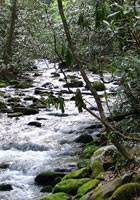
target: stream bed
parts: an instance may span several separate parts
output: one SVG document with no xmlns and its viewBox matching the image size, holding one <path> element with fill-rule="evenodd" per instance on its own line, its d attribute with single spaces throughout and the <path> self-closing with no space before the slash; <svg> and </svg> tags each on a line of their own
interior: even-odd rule
<svg viewBox="0 0 140 200">
<path fill-rule="evenodd" d="M 50 170 L 61 171 L 69 171 L 76 168 L 76 162 L 81 149 L 80 145 L 74 142 L 75 138 L 84 133 L 90 133 L 93 137 L 100 133 L 102 129 L 96 129 L 92 130 L 87 128 L 94 124 L 98 123 L 91 115 L 86 112 L 79 113 L 77 108 L 75 106 L 75 102 L 71 98 L 74 94 L 67 94 L 66 90 L 68 89 L 62 86 L 66 83 L 59 80 L 64 78 L 63 73 L 60 72 L 57 65 L 51 64 L 47 61 L 41 60 L 36 61 L 37 70 L 30 72 L 30 77 L 33 78 L 33 87 L 26 89 L 16 89 L 11 86 L 0 89 L 11 97 L 20 97 L 21 103 L 25 105 L 30 105 L 32 101 L 25 101 L 25 97 L 32 96 L 36 98 L 40 98 L 40 94 L 35 94 L 35 88 L 39 88 L 50 91 L 53 91 L 54 95 L 58 95 L 60 93 L 65 99 L 65 112 L 64 114 L 52 107 L 48 109 L 44 108 L 40 108 L 38 114 L 30 115 L 25 115 L 18 117 L 9 118 L 6 113 L 0 113 L 0 184 L 9 184 L 14 188 L 10 191 L 6 191 L 0 192 L 0 200 L 38 200 L 40 196 L 45 195 L 40 193 L 40 187 L 35 184 L 34 180 L 35 176 L 41 172 Z M 92 97 L 86 89 L 83 86 L 81 89 L 84 94 L 85 92 L 84 99 L 90 102 L 90 106 L 96 113 L 96 106 Z M 71 71 L 65 73 L 70 77 L 75 76 L 80 81 L 80 76 L 78 72 L 69 72 Z M 41 127 L 29 126 L 28 123 L 35 121 L 40 123 Z M 98 80 L 99 76 L 90 76 L 90 81 Z M 116 85 L 108 84 L 108 90 Z M 41 75 L 39 76 L 34 76 L 35 71 Z M 1 97 L 0 101 L 7 101 Z M 74 87 L 72 91 L 76 91 Z M 56 74 L 59 74 L 57 78 Z"/>
</svg>

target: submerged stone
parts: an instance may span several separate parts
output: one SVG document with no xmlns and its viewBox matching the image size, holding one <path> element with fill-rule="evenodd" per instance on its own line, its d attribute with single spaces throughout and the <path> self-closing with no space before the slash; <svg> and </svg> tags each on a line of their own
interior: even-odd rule
<svg viewBox="0 0 140 200">
<path fill-rule="evenodd" d="M 24 89 L 28 88 L 33 87 L 33 85 L 29 83 L 23 82 L 24 83 L 19 83 L 15 85 L 15 88 Z"/>
<path fill-rule="evenodd" d="M 73 198 L 71 196 L 65 193 L 61 192 L 59 193 L 53 194 L 49 196 L 45 196 L 40 198 L 40 200 L 70 200 Z"/>
<path fill-rule="evenodd" d="M 59 192 L 64 192 L 69 194 L 74 195 L 77 193 L 78 188 L 84 184 L 85 183 L 91 180 L 90 178 L 82 178 L 78 179 L 68 179 L 61 182 L 56 185 L 55 184 L 54 193 Z"/>
<path fill-rule="evenodd" d="M 62 86 L 65 88 L 69 88 L 67 87 L 72 88 L 83 87 L 83 82 L 81 81 L 72 81 L 74 82 L 67 83 L 64 85 Z"/>
</svg>

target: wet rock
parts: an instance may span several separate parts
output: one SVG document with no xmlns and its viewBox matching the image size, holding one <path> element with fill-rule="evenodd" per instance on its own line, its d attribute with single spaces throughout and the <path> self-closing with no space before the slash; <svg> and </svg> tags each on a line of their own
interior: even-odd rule
<svg viewBox="0 0 140 200">
<path fill-rule="evenodd" d="M 61 172 L 48 171 L 46 172 L 40 173 L 40 174 L 36 176 L 35 181 L 37 184 L 42 185 L 49 185 L 54 186 L 55 184 L 55 180 L 57 177 L 61 177 L 61 178 L 65 176 L 65 173 Z"/>
<path fill-rule="evenodd" d="M 10 84 L 12 85 L 19 84 L 19 81 L 17 80 L 10 80 L 9 83 Z"/>
<path fill-rule="evenodd" d="M 138 183 L 129 183 L 124 185 L 123 185 L 116 190 L 113 194 L 110 200 L 131 200 L 135 198 L 136 197 L 140 197 L 140 184 Z"/>
<path fill-rule="evenodd" d="M 15 88 L 24 89 L 29 88 L 34 86 L 30 83 L 22 82 L 23 83 L 19 83 L 14 86 Z"/>
<path fill-rule="evenodd" d="M 70 200 L 73 198 L 71 196 L 65 193 L 61 192 L 59 193 L 53 194 L 49 196 L 45 196 L 39 199 L 42 200 Z"/>
<path fill-rule="evenodd" d="M 20 102 L 20 98 L 18 97 L 12 97 L 8 99 L 8 102 Z"/>
<path fill-rule="evenodd" d="M 41 74 L 37 72 L 35 72 L 33 76 L 36 77 L 41 76 Z"/>
<path fill-rule="evenodd" d="M 34 99 L 37 99 L 35 97 L 31 96 L 27 96 L 23 99 L 26 101 L 34 101 Z"/>
<path fill-rule="evenodd" d="M 84 160 L 80 159 L 82 160 L 78 160 L 77 165 L 77 166 L 79 169 L 83 168 L 88 167 L 89 163 L 88 161 L 83 159 Z"/>
<path fill-rule="evenodd" d="M 52 186 L 44 186 L 41 190 L 40 192 L 45 193 L 52 193 L 53 189 Z"/>
<path fill-rule="evenodd" d="M 70 142 L 66 140 L 61 140 L 59 143 L 60 145 L 69 144 Z"/>
<path fill-rule="evenodd" d="M 0 184 L 0 191 L 9 191 L 13 190 L 12 186 L 9 184 Z"/>
<path fill-rule="evenodd" d="M 62 86 L 65 88 L 72 88 L 83 87 L 83 82 L 81 81 L 74 81 L 70 83 L 66 83 L 65 85 Z"/>
<path fill-rule="evenodd" d="M 97 187 L 97 186 L 100 182 L 100 181 L 96 179 L 92 179 L 94 180 L 91 180 L 88 182 L 84 184 L 80 187 L 79 188 L 77 192 L 79 194 L 83 196 L 84 195 L 90 191 L 91 190 Z"/>
<path fill-rule="evenodd" d="M 93 140 L 92 136 L 91 136 L 87 134 L 83 134 L 74 140 L 76 141 L 74 142 L 79 143 L 85 143 L 83 144 L 88 143 L 92 141 L 93 141 Z"/>
<path fill-rule="evenodd" d="M 48 82 L 44 84 L 41 86 L 49 89 L 53 89 L 54 87 L 54 85 L 52 83 Z"/>
<path fill-rule="evenodd" d="M 92 163 L 91 169 L 92 171 L 92 177 L 95 178 L 102 172 L 104 172 L 104 169 L 102 163 L 96 160 Z"/>
<path fill-rule="evenodd" d="M 80 178 L 84 178 L 89 176 L 89 169 L 87 168 L 84 168 L 77 170 L 69 173 L 64 176 L 63 181 L 67 179 L 73 179 Z"/>
<path fill-rule="evenodd" d="M 48 95 L 52 95 L 54 93 L 51 91 L 49 91 L 44 88 L 35 88 L 35 92 L 34 92 L 37 96 L 39 94 L 40 95 L 44 95 L 44 94 Z"/>
<path fill-rule="evenodd" d="M 74 195 L 77 193 L 78 188 L 84 184 L 85 183 L 91 180 L 90 178 L 82 178 L 78 179 L 68 179 L 61 182 L 56 185 L 55 184 L 54 193 L 60 192 L 64 192 L 69 194 Z"/>
<path fill-rule="evenodd" d="M 12 109 L 16 112 L 21 112 L 25 115 L 30 115 L 39 113 L 40 112 L 36 109 L 31 107 L 15 107 Z"/>
<path fill-rule="evenodd" d="M 9 164 L 7 163 L 1 163 L 0 165 L 0 169 L 7 169 L 9 166 Z"/>
<path fill-rule="evenodd" d="M 18 117 L 23 116 L 23 113 L 21 112 L 16 112 L 14 113 L 8 113 L 8 117 Z"/>
<path fill-rule="evenodd" d="M 32 126 L 41 127 L 41 123 L 34 121 L 33 122 L 29 122 L 28 125 Z"/>
</svg>

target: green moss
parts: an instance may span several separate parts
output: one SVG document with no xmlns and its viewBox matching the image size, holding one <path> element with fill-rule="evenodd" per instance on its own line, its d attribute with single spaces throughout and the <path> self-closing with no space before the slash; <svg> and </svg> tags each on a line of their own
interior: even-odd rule
<svg viewBox="0 0 140 200">
<path fill-rule="evenodd" d="M 6 104 L 4 102 L 0 102 L 0 109 L 6 108 Z"/>
<path fill-rule="evenodd" d="M 99 151 L 98 151 L 94 153 L 92 157 L 96 157 L 102 154 L 103 152 L 103 150 Z"/>
<path fill-rule="evenodd" d="M 16 88 L 24 89 L 32 87 L 32 84 L 24 82 L 22 83 L 18 83 L 20 84 L 15 85 L 15 89 Z"/>
<path fill-rule="evenodd" d="M 94 87 L 96 91 L 104 91 L 105 89 L 105 87 L 103 83 L 99 81 L 95 81 L 93 84 L 93 88 Z"/>
<path fill-rule="evenodd" d="M 9 112 L 8 117 L 19 117 L 23 115 L 23 113 L 21 112 L 18 112 L 14 113 L 10 113 Z"/>
<path fill-rule="evenodd" d="M 92 168 L 92 177 L 94 178 L 98 176 L 101 172 L 104 172 L 104 167 L 103 169 L 102 163 L 96 160 L 92 163 L 91 170 Z"/>
<path fill-rule="evenodd" d="M 99 183 L 100 181 L 96 179 L 94 179 L 84 184 L 78 189 L 77 193 L 81 195 L 84 195 L 85 194 L 96 187 Z"/>
<path fill-rule="evenodd" d="M 77 166 L 79 169 L 86 167 L 89 167 L 89 162 L 83 159 L 79 160 L 78 159 Z"/>
<path fill-rule="evenodd" d="M 139 197 L 140 195 L 140 184 L 138 183 L 130 183 L 123 185 L 116 190 L 113 194 L 111 198 L 111 200 L 131 200 L 135 197 Z"/>
<path fill-rule="evenodd" d="M 89 169 L 87 168 L 84 168 L 77 170 L 69 173 L 64 176 L 63 180 L 70 179 L 83 178 L 87 177 L 88 175 L 89 177 Z"/>
<path fill-rule="evenodd" d="M 45 196 L 39 199 L 42 200 L 71 200 L 72 199 L 71 196 L 65 193 L 61 193 L 63 192 L 59 193 L 53 194 L 49 196 Z"/>
<path fill-rule="evenodd" d="M 6 87 L 6 83 L 4 82 L 0 82 L 0 87 Z"/>
<path fill-rule="evenodd" d="M 54 190 L 55 194 L 57 192 L 64 192 L 69 194 L 74 195 L 77 193 L 77 189 L 82 185 L 87 182 L 91 180 L 90 178 L 83 178 L 81 179 L 68 179 L 63 181 L 59 183 L 55 186 Z"/>
<path fill-rule="evenodd" d="M 96 146 L 95 144 L 91 145 L 87 145 L 84 149 L 84 153 L 83 154 L 85 158 L 90 158 L 94 152 L 100 148 L 100 146 Z"/>
</svg>

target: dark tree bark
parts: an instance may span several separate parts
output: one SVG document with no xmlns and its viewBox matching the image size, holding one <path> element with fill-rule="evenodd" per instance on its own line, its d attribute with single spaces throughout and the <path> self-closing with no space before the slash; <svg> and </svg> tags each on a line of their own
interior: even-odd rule
<svg viewBox="0 0 140 200">
<path fill-rule="evenodd" d="M 11 15 L 11 19 L 9 33 L 7 40 L 6 47 L 4 54 L 4 60 L 5 64 L 8 64 L 10 61 L 12 57 L 12 46 L 14 34 L 16 20 L 17 14 L 17 6 L 18 0 L 13 0 L 12 10 L 11 13 L 12 11 Z"/>
</svg>

